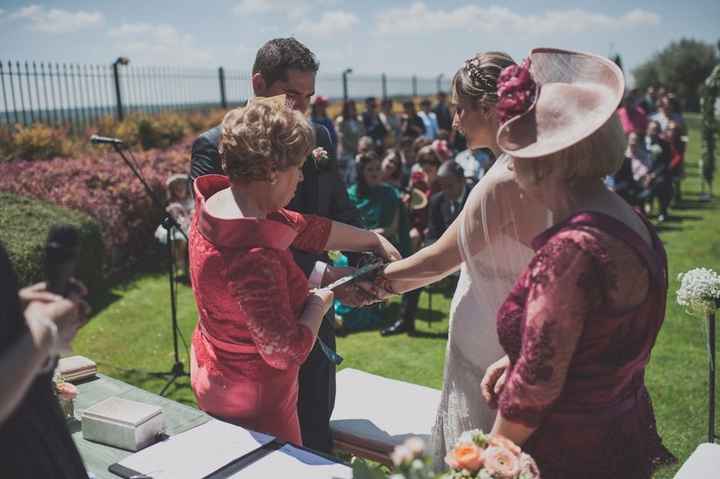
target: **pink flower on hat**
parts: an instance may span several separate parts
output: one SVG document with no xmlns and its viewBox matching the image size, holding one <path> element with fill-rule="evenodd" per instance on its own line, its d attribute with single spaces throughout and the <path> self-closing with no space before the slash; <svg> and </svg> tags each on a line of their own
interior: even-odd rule
<svg viewBox="0 0 720 479">
<path fill-rule="evenodd" d="M 521 65 L 512 65 L 505 68 L 501 73 L 498 82 L 498 101 L 496 108 L 500 122 L 504 123 L 511 119 L 528 111 L 535 100 L 537 90 L 537 86 L 531 75 L 530 68 L 530 59 L 528 58 L 523 61 Z"/>
</svg>

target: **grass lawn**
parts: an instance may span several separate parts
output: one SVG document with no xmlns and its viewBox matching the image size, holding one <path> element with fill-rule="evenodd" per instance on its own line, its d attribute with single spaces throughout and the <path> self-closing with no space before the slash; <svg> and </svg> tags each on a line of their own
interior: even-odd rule
<svg viewBox="0 0 720 479">
<path fill-rule="evenodd" d="M 707 402 L 707 359 L 705 329 L 700 319 L 689 316 L 675 304 L 674 291 L 678 288 L 677 274 L 697 266 L 705 266 L 720 271 L 720 210 L 717 199 L 711 203 L 698 203 L 699 181 L 698 159 L 700 154 L 699 118 L 689 117 L 690 135 L 687 170 L 688 176 L 683 185 L 684 206 L 672 210 L 671 221 L 659 228 L 669 255 L 671 280 L 667 318 L 658 339 L 647 374 L 647 381 L 653 398 L 659 429 L 667 445 L 683 462 L 698 444 L 706 440 Z M 97 361 L 102 372 L 153 392 L 159 392 L 166 381 L 147 374 L 148 371 L 168 371 L 173 363 L 172 334 L 170 325 L 167 278 L 161 272 L 142 270 L 104 295 L 94 297 L 95 319 L 79 334 L 74 350 Z M 437 388 L 441 387 L 448 322 L 449 294 L 436 290 L 432 296 L 433 312 L 428 309 L 428 295 L 424 292 L 420 301 L 421 310 L 417 322 L 419 331 L 417 337 L 400 336 L 382 339 L 376 331 L 357 333 L 338 339 L 338 350 L 345 358 L 343 366 Z M 177 317 L 185 339 L 188 343 L 197 317 L 190 288 L 180 286 Z M 169 397 L 188 404 L 195 404 L 188 378 L 183 378 L 170 388 Z M 676 468 L 661 469 L 656 478 L 672 478 Z M 388 317 L 397 314 L 398 306 L 396 302 L 388 307 Z M 187 365 L 186 351 L 181 341 L 181 360 Z M 715 191 L 720 194 L 720 181 L 716 181 Z"/>
</svg>

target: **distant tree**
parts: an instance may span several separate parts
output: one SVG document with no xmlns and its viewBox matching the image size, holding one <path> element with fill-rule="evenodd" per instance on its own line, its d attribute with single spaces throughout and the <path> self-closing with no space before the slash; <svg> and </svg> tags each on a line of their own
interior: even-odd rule
<svg viewBox="0 0 720 479">
<path fill-rule="evenodd" d="M 690 39 L 682 39 L 673 43 L 633 70 L 636 87 L 643 90 L 652 85 L 662 84 L 668 87 L 686 101 L 686 109 L 699 112 L 701 87 L 718 62 L 718 55 L 714 45 Z"/>
<path fill-rule="evenodd" d="M 621 54 L 614 54 L 611 58 L 612 61 L 622 70 L 624 70 L 623 65 L 622 59 L 620 55 Z"/>
</svg>

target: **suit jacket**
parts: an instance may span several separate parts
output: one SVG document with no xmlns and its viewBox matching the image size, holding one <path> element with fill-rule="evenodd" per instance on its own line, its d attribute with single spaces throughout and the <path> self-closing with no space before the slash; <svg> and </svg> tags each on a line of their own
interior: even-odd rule
<svg viewBox="0 0 720 479">
<path fill-rule="evenodd" d="M 359 227 L 363 227 L 360 214 L 348 198 L 345 185 L 337 173 L 335 151 L 328 129 L 321 125 L 313 125 L 315 132 L 317 146 L 325 148 L 329 156 L 328 164 L 319 166 L 311 157 L 306 161 L 303 168 L 304 181 L 299 185 L 295 196 L 287 208 L 305 214 L 314 214 Z M 199 176 L 210 174 L 223 174 L 218 149 L 221 136 L 221 125 L 202 133 L 194 142 L 192 146 L 191 169 L 190 176 L 192 181 Z M 308 277 L 317 261 L 326 259 L 325 255 L 320 255 L 294 250 L 293 254 L 298 264 Z"/>
<path fill-rule="evenodd" d="M 463 197 L 459 199 L 459 205 L 453 211 L 451 202 L 446 195 L 444 191 L 440 191 L 432 196 L 429 203 L 429 212 L 428 233 L 425 241 L 432 242 L 437 240 L 457 217 L 462 209 L 475 182 L 466 178 L 465 190 Z"/>
</svg>

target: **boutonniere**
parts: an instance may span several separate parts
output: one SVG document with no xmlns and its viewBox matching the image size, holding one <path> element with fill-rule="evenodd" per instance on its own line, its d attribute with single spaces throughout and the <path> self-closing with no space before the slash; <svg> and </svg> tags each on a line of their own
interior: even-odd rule
<svg viewBox="0 0 720 479">
<path fill-rule="evenodd" d="M 326 149 L 322 147 L 317 147 L 311 152 L 316 167 L 320 169 L 324 168 L 328 165 L 329 161 L 329 155 Z"/>
</svg>

